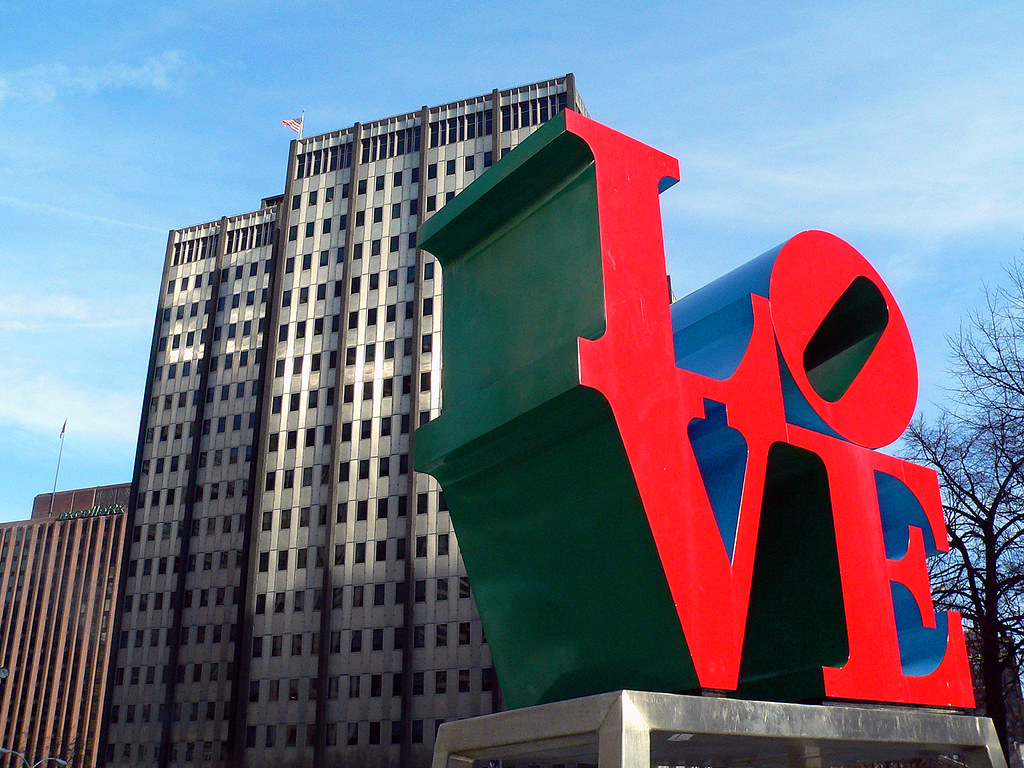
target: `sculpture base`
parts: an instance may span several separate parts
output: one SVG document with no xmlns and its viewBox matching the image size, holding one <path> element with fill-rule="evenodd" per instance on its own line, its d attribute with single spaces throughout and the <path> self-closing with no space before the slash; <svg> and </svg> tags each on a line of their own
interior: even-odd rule
<svg viewBox="0 0 1024 768">
<path fill-rule="evenodd" d="M 963 715 L 888 707 L 788 704 L 633 691 L 620 691 L 445 723 L 439 728 L 432 768 L 474 768 L 499 760 L 517 765 L 590 763 L 603 768 L 650 768 L 654 766 L 737 766 L 818 768 L 954 755 L 958 764 L 973 768 L 1007 768 L 991 719 Z"/>
</svg>

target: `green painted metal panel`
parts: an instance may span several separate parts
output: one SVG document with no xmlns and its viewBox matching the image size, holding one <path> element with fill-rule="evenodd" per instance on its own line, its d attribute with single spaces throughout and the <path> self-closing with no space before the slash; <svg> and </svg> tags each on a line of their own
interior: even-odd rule
<svg viewBox="0 0 1024 768">
<path fill-rule="evenodd" d="M 424 225 L 420 244 L 441 261 L 444 282 L 443 409 L 440 417 L 416 431 L 416 469 L 436 476 L 444 489 L 507 705 L 517 707 L 627 687 L 677 692 L 696 688 L 696 678 L 629 463 L 609 405 L 600 392 L 580 386 L 577 338 L 598 338 L 605 328 L 596 186 L 592 154 L 581 140 L 565 131 L 564 115 L 550 121 Z"/>
</svg>

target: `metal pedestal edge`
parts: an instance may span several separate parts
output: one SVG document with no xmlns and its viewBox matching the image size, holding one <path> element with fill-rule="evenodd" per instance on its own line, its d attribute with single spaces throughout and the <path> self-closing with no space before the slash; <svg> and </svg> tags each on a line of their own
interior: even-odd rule
<svg viewBox="0 0 1024 768">
<path fill-rule="evenodd" d="M 653 766 L 738 766 L 819 768 L 943 756 L 971 768 L 1007 768 L 991 719 L 910 708 L 773 703 L 624 690 L 446 723 L 438 730 L 432 768 L 467 768 L 493 760 L 519 764 L 589 763 L 604 768 L 649 768 Z"/>
</svg>

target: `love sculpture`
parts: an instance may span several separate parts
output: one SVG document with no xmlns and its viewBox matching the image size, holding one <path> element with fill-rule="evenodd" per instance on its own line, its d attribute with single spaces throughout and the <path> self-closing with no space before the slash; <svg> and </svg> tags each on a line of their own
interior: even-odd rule
<svg viewBox="0 0 1024 768">
<path fill-rule="evenodd" d="M 437 478 L 445 492 L 505 700 L 518 707 L 621 689 L 679 692 L 717 690 L 741 697 L 785 701 L 844 699 L 968 707 L 974 704 L 960 615 L 933 611 L 926 557 L 949 549 L 935 472 L 875 450 L 898 439 L 913 413 L 917 391 L 916 363 L 905 320 L 881 277 L 853 247 L 826 232 L 806 231 L 672 305 L 668 296 L 658 194 L 679 179 L 677 160 L 571 111 L 554 118 L 421 227 L 421 246 L 436 255 L 444 270 L 443 413 L 416 432 L 416 468 Z"/>
</svg>

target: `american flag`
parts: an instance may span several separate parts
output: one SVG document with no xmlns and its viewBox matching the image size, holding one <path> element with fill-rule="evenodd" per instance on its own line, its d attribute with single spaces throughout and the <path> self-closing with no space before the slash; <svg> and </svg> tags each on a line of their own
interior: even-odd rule
<svg viewBox="0 0 1024 768">
<path fill-rule="evenodd" d="M 302 128 L 303 118 L 300 118 L 294 119 L 290 119 L 282 120 L 282 124 L 292 130 L 298 134 L 301 134 Z"/>
</svg>

